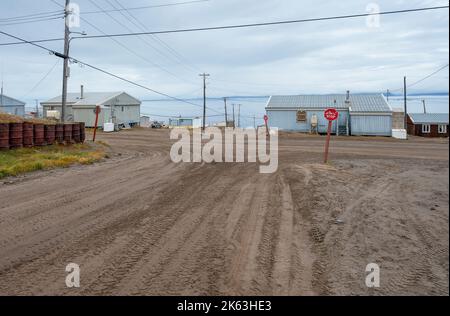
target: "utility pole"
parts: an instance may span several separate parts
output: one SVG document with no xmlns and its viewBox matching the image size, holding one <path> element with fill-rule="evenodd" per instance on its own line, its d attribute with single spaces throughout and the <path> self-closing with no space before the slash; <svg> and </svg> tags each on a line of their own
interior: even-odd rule
<svg viewBox="0 0 450 316">
<path fill-rule="evenodd" d="M 202 130 L 205 131 L 206 123 L 206 78 L 210 76 L 209 74 L 204 73 L 199 75 L 199 76 L 203 77 L 203 101 L 204 99 L 203 108 L 203 123 Z"/>
<path fill-rule="evenodd" d="M 387 89 L 387 101 L 389 101 L 390 91 L 391 90 Z"/>
<path fill-rule="evenodd" d="M 238 107 L 238 126 L 240 129 L 241 125 L 241 113 L 240 115 L 241 104 L 239 104 Z"/>
<path fill-rule="evenodd" d="M 64 9 L 65 13 L 65 24 L 64 47 L 64 54 L 63 58 L 64 58 L 63 78 L 62 97 L 61 120 L 63 122 L 65 122 L 66 114 L 67 90 L 67 84 L 69 73 L 69 68 L 68 70 L 69 64 L 69 38 L 70 34 L 69 23 L 69 13 L 68 9 L 70 4 L 70 0 L 66 0 Z"/>
<path fill-rule="evenodd" d="M 36 118 L 39 118 L 39 104 L 38 106 L 39 100 L 37 99 L 35 99 L 36 105 Z"/>
<path fill-rule="evenodd" d="M 235 118 L 235 104 L 232 104 L 233 108 L 233 128 L 237 127 L 236 126 L 235 121 L 236 123 Z"/>
<path fill-rule="evenodd" d="M 426 101 L 424 100 L 422 100 L 424 112 L 424 114 L 427 114 L 426 103 Z"/>
<path fill-rule="evenodd" d="M 407 106 L 407 78 L 405 75 L 404 80 L 404 102 L 405 120 L 404 125 L 405 130 L 407 130 L 407 119 L 408 115 Z"/>
<path fill-rule="evenodd" d="M 255 114 L 253 118 L 254 122 L 254 127 L 256 130 L 256 118 Z"/>
<path fill-rule="evenodd" d="M 228 123 L 227 108 L 227 99 L 225 96 L 224 98 L 225 114 L 225 127 L 228 127 Z"/>
</svg>

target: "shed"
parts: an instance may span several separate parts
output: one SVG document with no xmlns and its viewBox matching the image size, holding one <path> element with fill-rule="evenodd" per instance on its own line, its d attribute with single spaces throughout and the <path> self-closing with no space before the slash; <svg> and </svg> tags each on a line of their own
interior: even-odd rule
<svg viewBox="0 0 450 316">
<path fill-rule="evenodd" d="M 9 97 L 1 93 L 0 96 L 0 112 L 1 112 L 13 115 L 24 116 L 25 114 L 25 102 L 20 101 L 16 99 Z"/>
<path fill-rule="evenodd" d="M 341 135 L 367 135 L 388 136 L 392 136 L 392 110 L 383 95 L 379 94 L 361 95 L 352 95 L 348 94 L 314 95 L 273 96 L 269 99 L 266 109 L 269 119 L 269 123 L 271 127 L 277 127 L 282 130 L 305 132 L 311 132 L 312 128 L 312 119 L 317 117 L 318 121 L 318 126 L 317 128 L 319 133 L 326 133 L 328 123 L 324 117 L 324 111 L 329 108 L 335 108 L 339 113 L 339 119 L 333 123 L 332 130 L 334 134 Z"/>
<path fill-rule="evenodd" d="M 409 113 L 407 118 L 408 122 L 408 134 L 417 136 L 426 137 L 449 137 L 449 113 Z"/>
<path fill-rule="evenodd" d="M 192 118 L 180 117 L 176 117 L 178 118 L 170 118 L 169 121 L 169 127 L 172 128 L 201 128 L 202 126 L 202 119 L 198 117 Z"/>
<path fill-rule="evenodd" d="M 68 93 L 67 99 L 66 116 L 66 121 L 71 121 L 84 122 L 88 128 L 95 126 L 95 107 L 100 105 L 101 109 L 98 125 L 102 127 L 104 123 L 112 122 L 119 126 L 134 126 L 140 124 L 140 111 L 141 101 L 124 92 L 89 92 L 85 93 L 82 88 L 80 93 Z M 59 96 L 41 103 L 45 118 L 48 110 L 61 112 L 61 96 Z"/>
</svg>

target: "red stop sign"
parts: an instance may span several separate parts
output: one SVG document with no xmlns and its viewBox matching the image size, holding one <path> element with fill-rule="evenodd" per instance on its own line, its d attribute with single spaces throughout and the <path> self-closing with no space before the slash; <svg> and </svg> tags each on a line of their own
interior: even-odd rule
<svg viewBox="0 0 450 316">
<path fill-rule="evenodd" d="M 264 120 L 267 124 L 267 122 L 269 119 L 270 118 L 266 115 L 264 115 Z"/>
<path fill-rule="evenodd" d="M 335 109 L 327 109 L 324 113 L 325 118 L 329 121 L 334 121 L 338 119 L 339 115 L 338 111 Z"/>
</svg>

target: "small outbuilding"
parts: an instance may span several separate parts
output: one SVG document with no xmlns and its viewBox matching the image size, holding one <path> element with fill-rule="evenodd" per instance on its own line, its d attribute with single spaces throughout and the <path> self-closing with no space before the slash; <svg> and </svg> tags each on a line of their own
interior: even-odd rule
<svg viewBox="0 0 450 316">
<path fill-rule="evenodd" d="M 347 94 L 320 95 L 273 96 L 269 99 L 266 109 L 269 120 L 270 127 L 277 127 L 282 130 L 303 132 L 307 133 L 316 131 L 319 133 L 327 133 L 328 122 L 324 116 L 325 109 L 334 108 L 339 112 L 339 119 L 333 123 L 332 132 L 337 135 L 381 136 L 392 136 L 392 130 L 393 126 L 392 119 L 393 112 L 392 109 L 382 94 L 374 94 L 352 95 L 348 91 Z"/>
<path fill-rule="evenodd" d="M 417 136 L 426 137 L 449 137 L 449 114 L 445 113 L 409 113 L 408 116 L 408 134 Z"/>
<path fill-rule="evenodd" d="M 94 127 L 95 123 L 95 108 L 100 105 L 101 111 L 99 117 L 98 126 L 102 126 L 106 123 L 114 123 L 118 126 L 129 127 L 140 125 L 140 115 L 141 101 L 124 92 L 84 92 L 83 86 L 79 93 L 68 93 L 66 111 L 66 121 L 84 122 L 87 127 Z M 62 105 L 61 96 L 59 96 L 41 103 L 43 109 L 44 117 L 48 117 L 48 111 L 56 111 L 60 113 Z"/>
<path fill-rule="evenodd" d="M 178 118 L 170 118 L 169 121 L 169 127 L 172 128 L 201 128 L 202 126 L 202 119 L 198 117 L 192 118 L 180 117 L 176 117 Z"/>
<path fill-rule="evenodd" d="M 20 101 L 16 99 L 9 97 L 1 93 L 0 96 L 0 112 L 1 112 L 13 115 L 22 116 L 22 118 L 25 114 L 25 102 Z"/>
</svg>

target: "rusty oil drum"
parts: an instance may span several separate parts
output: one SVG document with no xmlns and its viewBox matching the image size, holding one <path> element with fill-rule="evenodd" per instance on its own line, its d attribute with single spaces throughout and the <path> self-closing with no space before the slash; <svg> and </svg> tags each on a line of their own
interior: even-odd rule
<svg viewBox="0 0 450 316">
<path fill-rule="evenodd" d="M 45 129 L 44 124 L 34 124 L 34 145 L 37 146 L 44 146 L 46 145 L 45 136 Z"/>
<path fill-rule="evenodd" d="M 72 126 L 72 138 L 75 143 L 81 143 L 80 127 L 80 123 L 73 123 Z"/>
<path fill-rule="evenodd" d="M 9 148 L 9 123 L 0 123 L 0 150 L 8 150 Z"/>
<path fill-rule="evenodd" d="M 34 128 L 33 123 L 29 122 L 24 122 L 23 125 L 23 146 L 28 148 L 34 146 Z"/>
<path fill-rule="evenodd" d="M 60 144 L 63 144 L 64 142 L 64 124 L 56 124 L 55 127 L 55 137 L 56 141 Z"/>
<path fill-rule="evenodd" d="M 78 123 L 80 124 L 80 137 L 81 143 L 84 143 L 86 139 L 85 123 L 83 122 Z"/>
<path fill-rule="evenodd" d="M 72 133 L 73 125 L 68 123 L 69 124 L 64 124 L 64 140 L 66 144 L 72 144 L 73 142 L 72 137 Z"/>
<path fill-rule="evenodd" d="M 50 124 L 44 126 L 45 136 L 45 140 L 47 145 L 51 145 L 55 143 L 56 139 L 56 125 Z"/>
<path fill-rule="evenodd" d="M 9 144 L 11 149 L 18 148 L 22 148 L 23 146 L 23 123 L 9 123 Z"/>
</svg>

